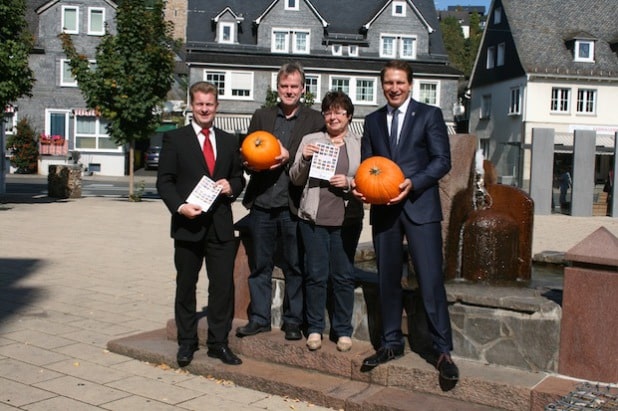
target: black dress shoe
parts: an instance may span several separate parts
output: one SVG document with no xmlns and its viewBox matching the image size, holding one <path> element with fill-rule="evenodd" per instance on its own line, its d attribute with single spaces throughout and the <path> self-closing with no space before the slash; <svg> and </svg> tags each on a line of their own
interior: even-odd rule
<svg viewBox="0 0 618 411">
<path fill-rule="evenodd" d="M 457 367 L 454 363 L 450 355 L 446 353 L 442 353 L 438 359 L 436 367 L 438 370 L 441 378 L 446 380 L 455 381 L 459 380 L 459 372 Z"/>
<path fill-rule="evenodd" d="M 197 344 L 180 344 L 177 354 L 177 362 L 180 367 L 184 367 L 190 364 L 193 358 L 193 353 L 199 349 Z"/>
<path fill-rule="evenodd" d="M 248 324 L 242 327 L 238 327 L 236 331 L 236 336 L 240 338 L 254 335 L 259 333 L 271 331 L 271 325 L 261 325 L 257 323 L 253 322 L 249 322 Z"/>
<path fill-rule="evenodd" d="M 224 363 L 230 365 L 238 365 L 242 364 L 242 360 L 233 353 L 230 348 L 226 345 L 221 345 L 213 347 L 208 349 L 207 354 L 210 357 L 220 359 Z"/>
<path fill-rule="evenodd" d="M 285 339 L 288 340 L 298 340 L 302 339 L 302 334 L 299 326 L 295 324 L 287 324 L 283 327 L 285 331 Z"/>
<path fill-rule="evenodd" d="M 363 371 L 365 370 L 374 368 L 379 365 L 398 358 L 402 357 L 404 353 L 404 347 L 398 348 L 381 348 L 373 355 L 364 359 L 363 364 Z"/>
</svg>

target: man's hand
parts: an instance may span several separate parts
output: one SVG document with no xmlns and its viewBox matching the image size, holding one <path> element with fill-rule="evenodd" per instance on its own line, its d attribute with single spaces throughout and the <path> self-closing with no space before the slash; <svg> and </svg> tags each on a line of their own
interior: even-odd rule
<svg viewBox="0 0 618 411">
<path fill-rule="evenodd" d="M 289 162 L 290 155 L 288 150 L 284 147 L 280 140 L 277 140 L 279 143 L 281 151 L 281 154 L 274 159 L 278 162 L 269 168 L 271 170 L 276 169 L 283 166 Z"/>
<path fill-rule="evenodd" d="M 233 194 L 231 186 L 231 185 L 227 179 L 221 179 L 215 182 L 216 185 L 221 187 L 220 195 L 221 194 L 225 195 L 232 198 Z"/>
<path fill-rule="evenodd" d="M 184 204 L 179 208 L 178 213 L 189 219 L 193 219 L 200 215 L 201 215 L 202 211 L 201 207 L 197 205 L 193 204 L 187 204 L 189 203 L 185 204 Z"/>
<path fill-rule="evenodd" d="M 400 185 L 399 188 L 401 192 L 398 196 L 390 200 L 387 204 L 388 205 L 392 205 L 397 204 L 406 199 L 408 195 L 411 191 L 413 187 L 413 185 L 410 179 L 406 178 Z"/>
</svg>

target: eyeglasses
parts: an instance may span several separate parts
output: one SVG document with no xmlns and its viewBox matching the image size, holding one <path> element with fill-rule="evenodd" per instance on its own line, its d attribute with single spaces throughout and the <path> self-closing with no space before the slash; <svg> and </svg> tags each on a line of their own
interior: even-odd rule
<svg viewBox="0 0 618 411">
<path fill-rule="evenodd" d="M 322 115 L 325 117 L 334 116 L 341 117 L 347 115 L 347 111 L 345 110 L 341 110 L 343 111 L 330 111 L 322 112 Z"/>
</svg>

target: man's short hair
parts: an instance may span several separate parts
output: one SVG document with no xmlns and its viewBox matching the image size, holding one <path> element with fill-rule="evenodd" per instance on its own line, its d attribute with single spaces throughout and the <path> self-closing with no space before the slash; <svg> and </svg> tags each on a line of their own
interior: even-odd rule
<svg viewBox="0 0 618 411">
<path fill-rule="evenodd" d="M 295 73 L 299 73 L 301 78 L 301 85 L 304 86 L 305 84 L 305 75 L 304 70 L 301 64 L 297 62 L 291 62 L 285 64 L 281 66 L 277 75 L 277 86 L 279 85 L 280 81 L 283 76 L 288 76 Z"/>
<path fill-rule="evenodd" d="M 409 83 L 411 84 L 413 80 L 413 70 L 409 63 L 405 61 L 399 60 L 391 60 L 383 67 L 380 73 L 381 84 L 384 82 L 385 71 L 389 69 L 401 70 L 406 72 L 407 78 Z"/>
<path fill-rule="evenodd" d="M 190 97 L 190 101 L 192 104 L 196 92 L 201 92 L 207 94 L 213 94 L 215 97 L 215 101 L 218 102 L 218 88 L 213 84 L 209 82 L 204 81 L 200 81 L 195 83 L 191 86 L 189 90 Z"/>
</svg>

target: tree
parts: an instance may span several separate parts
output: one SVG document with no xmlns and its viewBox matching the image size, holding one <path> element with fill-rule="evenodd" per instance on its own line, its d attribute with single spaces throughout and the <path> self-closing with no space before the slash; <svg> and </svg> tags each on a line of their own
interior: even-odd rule
<svg viewBox="0 0 618 411">
<path fill-rule="evenodd" d="M 33 173 L 37 171 L 39 151 L 38 150 L 38 139 L 34 130 L 30 125 L 27 119 L 23 118 L 16 124 L 16 132 L 8 137 L 6 146 L 11 151 L 11 157 L 10 159 L 11 165 L 17 169 L 17 173 Z"/>
<path fill-rule="evenodd" d="M 4 151 L 5 147 L 4 122 L 4 110 L 8 104 L 23 96 L 31 96 L 31 92 L 34 81 L 34 75 L 28 64 L 28 59 L 33 43 L 32 35 L 28 32 L 25 17 L 26 5 L 25 0 L 13 0 L 0 2 L 0 150 L 2 154 L 0 158 L 0 193 L 5 193 Z"/>
<path fill-rule="evenodd" d="M 164 2 L 160 0 L 148 1 L 120 1 L 115 17 L 117 32 L 114 36 L 107 31 L 96 50 L 96 64 L 93 68 L 86 56 L 77 52 L 70 35 L 64 33 L 60 35 L 64 52 L 67 56 L 74 76 L 89 108 L 95 109 L 107 122 L 107 132 L 116 144 L 130 144 L 129 171 L 130 175 L 129 198 L 134 198 L 134 149 L 136 141 L 148 139 L 152 134 L 160 121 L 160 109 L 171 86 L 174 63 L 174 55 L 172 49 L 172 23 L 164 20 Z"/>
<path fill-rule="evenodd" d="M 440 24 L 447 53 L 453 66 L 463 72 L 466 80 L 470 77 L 474 64 L 482 35 L 482 31 L 480 27 L 480 15 L 475 12 L 470 15 L 470 33 L 468 38 L 464 38 L 462 29 L 458 20 L 452 16 L 447 17 L 441 20 Z"/>
</svg>

